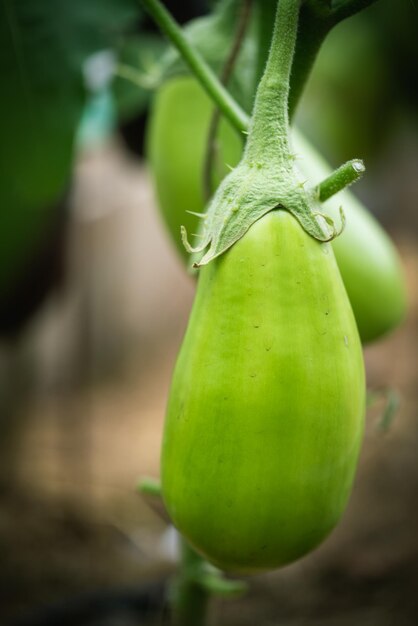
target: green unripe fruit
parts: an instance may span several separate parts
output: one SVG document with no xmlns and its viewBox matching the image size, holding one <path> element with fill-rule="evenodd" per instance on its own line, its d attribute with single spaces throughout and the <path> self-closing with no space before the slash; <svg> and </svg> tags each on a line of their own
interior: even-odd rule
<svg viewBox="0 0 418 626">
<path fill-rule="evenodd" d="M 229 250 L 200 270 L 196 298 L 174 374 L 167 412 L 162 455 L 162 484 L 164 501 L 173 522 L 194 548 L 215 564 L 229 571 L 248 573 L 276 568 L 299 558 L 319 544 L 335 526 L 345 508 L 353 480 L 363 428 L 365 388 L 362 354 L 356 324 L 330 244 L 321 244 L 306 233 L 288 212 L 276 209 L 262 218 Z"/>
</svg>

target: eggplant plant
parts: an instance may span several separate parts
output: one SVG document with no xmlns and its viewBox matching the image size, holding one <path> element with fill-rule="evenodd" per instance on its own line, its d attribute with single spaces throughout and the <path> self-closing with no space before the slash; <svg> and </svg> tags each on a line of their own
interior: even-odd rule
<svg viewBox="0 0 418 626">
<path fill-rule="evenodd" d="M 191 71 L 245 145 L 230 172 L 220 182 L 203 212 L 195 211 L 199 224 L 196 243 L 191 244 L 191 234 L 182 224 L 182 241 L 198 277 L 195 301 L 174 372 L 167 409 L 161 465 L 161 494 L 167 513 L 183 537 L 185 550 L 173 604 L 176 624 L 205 624 L 207 600 L 212 591 L 229 589 L 219 570 L 246 575 L 277 568 L 301 558 L 320 544 L 338 523 L 350 495 L 362 438 L 365 407 L 365 375 L 359 329 L 333 248 L 351 214 L 330 215 L 321 205 L 354 181 L 365 171 L 362 162 L 354 159 L 319 180 L 305 179 L 296 160 L 289 120 L 323 38 L 334 24 L 370 3 L 365 1 L 279 0 L 275 5 L 274 31 L 262 45 L 270 51 L 256 93 L 250 118 L 216 76 L 158 0 L 142 0 L 146 8 L 179 51 Z M 302 140 L 299 145 L 301 162 L 305 148 Z M 268 3 L 259 2 L 261 14 Z"/>
<path fill-rule="evenodd" d="M 199 223 L 198 214 L 204 212 L 208 194 L 204 192 L 207 186 L 208 138 L 214 107 L 203 88 L 178 60 L 171 63 L 165 81 L 159 87 L 155 95 L 148 127 L 148 158 L 158 198 L 160 211 L 169 234 L 186 263 L 188 254 L 181 240 L 180 229 L 183 224 L 189 233 L 198 233 Z M 378 222 L 353 194 L 350 190 L 344 190 L 322 203 L 322 210 L 336 220 L 341 205 L 349 218 L 343 233 L 332 242 L 337 261 L 356 319 L 362 342 L 367 343 L 376 340 L 397 327 L 404 317 L 406 308 L 405 284 L 402 269 L 396 249 Z M 268 20 L 269 13 L 274 7 L 273 3 L 267 1 L 261 5 L 255 3 L 248 21 L 247 30 L 228 83 L 234 95 L 247 110 L 253 99 L 255 72 L 249 69 L 263 52 L 256 54 L 258 40 L 269 35 L 274 15 Z M 187 31 L 188 38 L 197 42 L 200 52 L 216 71 L 220 72 L 219 48 L 227 48 L 227 38 L 233 37 L 240 10 L 240 3 L 234 2 L 218 5 L 214 14 L 191 23 Z M 224 117 L 218 124 L 216 135 L 212 139 L 216 149 L 209 175 L 211 188 L 215 189 L 231 167 L 238 163 L 243 151 L 243 141 Z M 292 145 L 302 176 L 301 181 L 308 181 L 312 184 L 330 175 L 331 168 L 300 132 L 292 127 Z M 299 48 L 304 43 L 300 41 L 303 31 L 299 36 Z M 295 103 L 289 113 L 294 113 Z"/>
</svg>

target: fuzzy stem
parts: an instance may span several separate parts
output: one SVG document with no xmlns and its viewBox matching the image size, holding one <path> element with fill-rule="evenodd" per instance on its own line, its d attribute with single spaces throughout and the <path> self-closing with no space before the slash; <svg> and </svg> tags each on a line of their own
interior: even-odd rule
<svg viewBox="0 0 418 626">
<path fill-rule="evenodd" d="M 261 78 L 264 72 L 270 48 L 273 28 L 277 7 L 277 0 L 257 0 L 254 9 L 255 16 L 257 21 L 257 28 L 256 32 L 257 42 L 255 81 L 253 92 L 255 93 Z"/>
<path fill-rule="evenodd" d="M 290 77 L 295 48 L 299 13 L 301 0 L 280 0 L 277 10 L 271 46 L 266 68 L 258 88 L 245 153 L 245 157 L 248 162 L 255 161 L 259 162 L 275 160 L 280 165 L 284 160 L 289 160 L 289 145 L 288 141 L 289 127 L 288 106 Z"/>
<path fill-rule="evenodd" d="M 182 30 L 159 0 L 140 0 L 163 32 L 180 53 L 182 57 L 198 80 L 222 112 L 239 132 L 245 131 L 247 126 L 247 116 L 244 112 L 221 83 L 197 50 L 189 43 Z"/>
<path fill-rule="evenodd" d="M 331 21 L 322 14 L 318 15 L 309 4 L 302 4 L 300 12 L 296 45 L 290 81 L 289 106 L 289 117 L 291 122 L 319 50 L 332 25 Z M 277 4 L 277 0 L 258 0 L 255 9 L 258 20 L 257 45 L 256 80 L 255 91 L 264 70 L 269 50 Z"/>
<path fill-rule="evenodd" d="M 376 0 L 340 0 L 336 7 L 326 15 L 316 14 L 308 3 L 302 7 L 299 31 L 291 80 L 291 87 L 289 99 L 289 113 L 292 118 L 313 64 L 322 43 L 332 26 L 376 2 Z M 249 119 L 245 112 L 231 96 L 202 57 L 190 44 L 185 37 L 181 29 L 164 7 L 159 0 L 140 0 L 160 28 L 179 52 L 201 85 L 236 130 L 241 133 L 247 131 Z M 262 17 L 270 10 L 271 0 L 259 0 Z M 264 63 L 267 39 L 265 39 L 257 61 L 259 70 Z M 265 36 L 268 31 L 268 22 L 264 18 L 262 27 Z M 299 0 L 295 0 L 295 5 L 299 6 Z"/>
<path fill-rule="evenodd" d="M 318 194 L 320 202 L 324 202 L 331 197 L 346 187 L 354 183 L 362 176 L 365 171 L 364 163 L 358 159 L 354 159 L 342 165 L 318 185 Z"/>
</svg>

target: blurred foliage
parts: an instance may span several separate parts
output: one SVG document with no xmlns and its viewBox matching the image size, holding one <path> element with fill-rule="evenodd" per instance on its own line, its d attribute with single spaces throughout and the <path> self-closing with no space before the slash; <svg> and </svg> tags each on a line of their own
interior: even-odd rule
<svg viewBox="0 0 418 626">
<path fill-rule="evenodd" d="M 0 304 L 9 300 L 15 284 L 31 263 L 33 254 L 39 252 L 39 247 L 55 211 L 54 205 L 69 184 L 72 164 L 75 133 L 85 101 L 86 93 L 82 73 L 84 60 L 95 51 L 111 46 L 117 35 L 138 17 L 138 10 L 136 0 L 71 0 L 23 0 L 19 2 L 4 0 L 0 8 L 0 68 L 3 88 L 0 107 Z"/>
<path fill-rule="evenodd" d="M 416 34 L 418 19 L 418 8 L 414 3 L 405 1 L 394 4 L 389 0 L 381 0 L 367 10 L 342 23 L 331 32 L 319 55 L 298 114 L 298 121 L 307 134 L 331 158 L 337 162 L 346 160 L 355 156 L 372 159 L 382 150 L 401 120 L 408 120 L 412 127 L 418 128 L 418 40 Z"/>
<path fill-rule="evenodd" d="M 327 38 L 316 62 L 297 116 L 297 123 L 330 160 L 340 162 L 358 156 L 368 160 L 381 153 L 402 120 L 418 127 L 418 39 L 415 32 L 418 21 L 418 9 L 414 3 L 406 0 L 395 5 L 391 0 L 380 0 L 372 6 L 338 25 Z M 187 36 L 216 72 L 220 72 L 230 45 L 237 19 L 236 12 L 240 2 L 230 1 L 213 3 L 213 13 L 190 21 L 186 25 Z M 251 35 L 251 29 L 256 28 L 257 18 L 251 20 L 250 35 L 245 40 L 229 88 L 245 108 L 251 109 L 252 99 L 245 86 L 252 83 L 256 56 L 255 39 Z M 118 88 L 122 120 L 132 119 L 147 108 L 151 88 L 134 85 L 122 87 L 123 79 L 118 79 Z M 143 73 L 145 56 L 158 50 L 158 34 L 149 45 L 149 53 L 145 49 L 148 44 L 140 34 L 132 45 L 126 41 L 125 62 Z M 160 58 L 160 72 L 179 73 L 187 71 L 176 52 L 172 49 Z M 179 3 L 166 1 L 175 14 Z M 138 132 L 137 126 L 132 125 L 134 132 Z"/>
<path fill-rule="evenodd" d="M 120 119 L 123 123 L 144 113 L 151 99 L 152 94 L 164 80 L 174 75 L 189 74 L 190 71 L 177 51 L 159 34 L 140 31 L 148 26 L 146 22 L 139 25 L 139 32 L 134 36 L 124 39 L 118 49 L 118 58 L 121 65 L 113 85 L 113 90 Z M 210 14 L 190 19 L 184 27 L 185 34 L 188 40 L 199 52 L 219 76 L 232 46 L 241 7 L 241 0 L 225 0 L 227 1 L 214 3 L 213 10 Z M 250 111 L 252 104 L 252 88 L 256 79 L 256 43 L 254 37 L 250 36 L 244 38 L 228 87 L 236 99 Z M 249 31 L 254 30 L 256 25 L 254 19 Z M 166 1 L 166 5 L 174 4 Z"/>
<path fill-rule="evenodd" d="M 119 120 L 123 122 L 145 111 L 149 103 L 153 89 L 160 76 L 161 59 L 167 47 L 166 42 L 157 34 L 143 32 L 133 34 L 122 39 L 116 50 L 119 68 L 117 68 L 115 77 L 112 86 L 113 95 Z"/>
</svg>

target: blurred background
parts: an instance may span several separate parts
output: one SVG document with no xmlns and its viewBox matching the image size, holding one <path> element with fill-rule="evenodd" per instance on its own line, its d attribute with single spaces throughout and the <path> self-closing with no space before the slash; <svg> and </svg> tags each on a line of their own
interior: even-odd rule
<svg viewBox="0 0 418 626">
<path fill-rule="evenodd" d="M 194 286 L 160 220 L 144 152 L 145 127 L 159 60 L 168 48 L 134 0 L 27 0 L 2 4 L 0 26 L 0 69 L 2 80 L 0 127 L 0 624 L 124 625 L 164 622 L 164 601 L 161 597 L 154 621 L 139 621 L 138 592 L 149 583 L 159 599 L 160 583 L 174 572 L 173 541 L 164 523 L 134 491 L 140 475 L 159 475 L 159 449 L 170 376 L 192 304 Z M 354 189 L 392 236 L 401 255 L 408 287 L 409 309 L 404 325 L 387 338 L 366 348 L 367 382 L 379 399 L 368 412 L 366 434 L 354 490 L 347 513 L 334 533 L 317 551 L 291 567 L 252 579 L 250 592 L 244 599 L 214 602 L 213 623 L 229 625 L 347 625 L 412 626 L 418 624 L 418 410 L 418 227 L 418 74 L 417 9 L 412 2 L 398 3 L 382 0 L 368 10 L 338 26 L 323 46 L 298 113 L 298 124 L 334 165 L 353 157 L 365 158 L 368 175 Z M 165 2 L 181 23 L 209 11 L 206 1 Z M 381 426 L 388 390 L 396 390 L 400 405 L 390 425 Z M 121 63 L 138 67 L 147 79 L 138 86 L 117 74 Z"/>
</svg>

